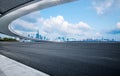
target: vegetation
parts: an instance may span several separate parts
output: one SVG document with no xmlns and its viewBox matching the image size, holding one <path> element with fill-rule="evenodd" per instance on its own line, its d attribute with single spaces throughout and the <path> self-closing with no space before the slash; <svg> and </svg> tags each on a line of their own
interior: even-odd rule
<svg viewBox="0 0 120 76">
<path fill-rule="evenodd" d="M 0 38 L 0 41 L 17 41 L 17 40 L 12 38 L 8 38 L 4 37 L 6 38 Z"/>
</svg>

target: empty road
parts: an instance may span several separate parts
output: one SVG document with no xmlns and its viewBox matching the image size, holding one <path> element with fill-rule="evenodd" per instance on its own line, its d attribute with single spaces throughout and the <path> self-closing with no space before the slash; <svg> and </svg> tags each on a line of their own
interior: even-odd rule
<svg viewBox="0 0 120 76">
<path fill-rule="evenodd" d="M 24 64 L 41 71 L 46 73 L 52 76 L 120 76 L 120 43 L 97 43 L 77 42 L 60 42 L 62 43 L 54 42 L 46 42 L 32 43 L 28 43 L 10 42 L 0 42 L 0 54 L 4 55 L 8 57 Z"/>
</svg>

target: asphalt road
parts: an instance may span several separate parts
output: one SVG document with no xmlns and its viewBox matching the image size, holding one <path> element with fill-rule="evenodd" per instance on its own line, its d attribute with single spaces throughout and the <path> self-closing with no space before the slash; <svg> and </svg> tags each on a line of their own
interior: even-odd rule
<svg viewBox="0 0 120 76">
<path fill-rule="evenodd" d="M 77 42 L 73 42 L 63 43 L 65 42 L 60 43 L 54 42 L 45 42 L 33 43 L 29 43 L 7 42 L 0 42 L 0 54 L 2 54 L 17 61 L 32 67 L 36 69 L 46 73 L 53 76 L 120 76 L 120 43 L 93 43 Z"/>
</svg>

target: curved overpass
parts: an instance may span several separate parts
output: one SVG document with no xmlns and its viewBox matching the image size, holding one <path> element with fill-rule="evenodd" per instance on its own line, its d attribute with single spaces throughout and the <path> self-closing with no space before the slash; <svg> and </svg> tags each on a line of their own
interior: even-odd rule
<svg viewBox="0 0 120 76">
<path fill-rule="evenodd" d="M 16 33 L 12 28 L 10 24 L 12 21 L 20 17 L 30 13 L 37 10 L 41 10 L 49 7 L 54 6 L 65 3 L 73 1 L 76 1 L 74 0 L 0 0 L 0 33 L 1 33 L 11 36 L 19 37 L 23 37 L 23 35 Z"/>
</svg>

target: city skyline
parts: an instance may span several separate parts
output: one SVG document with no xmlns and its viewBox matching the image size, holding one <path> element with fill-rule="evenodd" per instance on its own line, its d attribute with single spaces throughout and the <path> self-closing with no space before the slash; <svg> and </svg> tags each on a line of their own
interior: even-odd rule
<svg viewBox="0 0 120 76">
<path fill-rule="evenodd" d="M 116 40 L 114 39 L 107 39 L 103 38 L 99 39 L 101 38 L 97 39 L 92 39 L 88 38 L 80 40 L 76 40 L 75 38 L 70 38 L 61 36 L 57 37 L 53 40 L 52 40 L 49 38 L 47 38 L 47 37 L 40 34 L 39 30 L 38 29 L 35 35 L 36 36 L 31 36 L 29 33 L 27 37 L 29 38 L 33 38 L 38 40 L 42 40 L 51 41 L 63 42 L 74 41 L 82 41 L 87 42 L 85 41 L 90 42 L 106 42 L 107 41 L 112 42 L 116 42 Z"/>
</svg>

